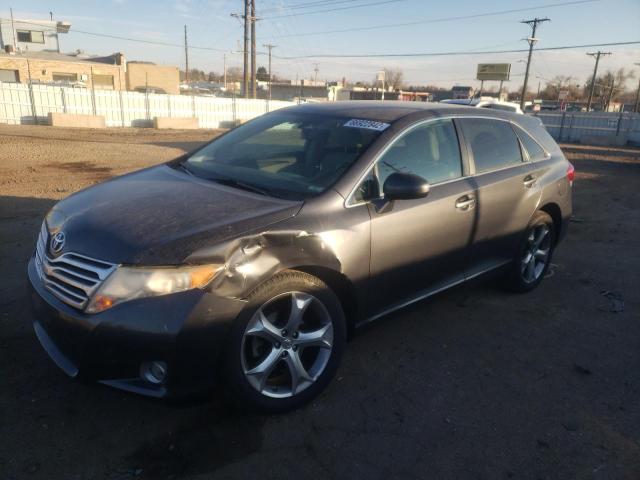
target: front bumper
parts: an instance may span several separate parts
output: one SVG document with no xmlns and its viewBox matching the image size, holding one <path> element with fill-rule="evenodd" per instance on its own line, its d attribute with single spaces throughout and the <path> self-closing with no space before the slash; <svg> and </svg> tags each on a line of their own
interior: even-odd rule
<svg viewBox="0 0 640 480">
<path fill-rule="evenodd" d="M 121 304 L 98 314 L 86 314 L 62 302 L 46 290 L 36 274 L 33 256 L 28 265 L 30 303 L 32 307 L 34 330 L 42 346 L 57 365 L 69 376 L 98 381 L 122 389 L 156 397 L 171 397 L 184 395 L 209 388 L 215 383 L 223 350 L 233 322 L 245 305 L 243 301 L 219 296 L 203 290 L 192 290 L 171 295 L 135 300 Z M 167 375 L 163 384 L 154 384 L 140 377 L 140 364 L 150 361 L 161 361 L 167 363 Z"/>
</svg>

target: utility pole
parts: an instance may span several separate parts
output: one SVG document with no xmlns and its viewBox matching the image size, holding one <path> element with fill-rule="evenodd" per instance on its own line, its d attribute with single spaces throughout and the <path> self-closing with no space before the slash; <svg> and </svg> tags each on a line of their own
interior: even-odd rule
<svg viewBox="0 0 640 480">
<path fill-rule="evenodd" d="M 615 76 L 613 76 L 611 82 L 611 84 L 608 96 L 606 101 L 605 108 L 604 107 L 605 112 L 608 112 L 609 110 L 610 105 L 613 98 L 615 83 Z"/>
<path fill-rule="evenodd" d="M 17 40 L 16 35 L 16 29 L 15 31 L 13 12 L 12 8 L 10 8 L 11 23 L 12 31 L 13 42 L 14 52 L 18 52 Z"/>
<path fill-rule="evenodd" d="M 317 86 L 317 81 L 319 69 L 319 65 L 320 64 L 316 63 L 314 65 L 314 70 L 315 74 L 314 79 L 314 86 Z"/>
<path fill-rule="evenodd" d="M 606 52 L 598 51 L 594 53 L 587 53 L 587 55 L 594 57 L 596 60 L 593 74 L 588 99 L 587 112 L 591 110 L 591 107 L 595 88 L 596 78 L 600 57 L 604 55 L 611 55 L 611 52 Z"/>
<path fill-rule="evenodd" d="M 269 87 L 269 100 L 273 99 L 272 98 L 272 49 L 276 47 L 276 45 L 270 44 L 265 44 L 262 46 L 268 49 L 268 73 L 269 79 L 268 83 Z"/>
<path fill-rule="evenodd" d="M 188 50 L 188 46 L 187 29 L 187 25 L 184 25 L 184 36 L 185 58 L 185 83 L 187 83 L 188 85 L 189 79 L 189 69 Z"/>
<path fill-rule="evenodd" d="M 537 40 L 536 36 L 536 32 L 538 24 L 550 21 L 550 18 L 536 18 L 535 19 L 522 21 L 520 23 L 528 24 L 532 29 L 532 35 L 526 39 L 529 44 L 529 50 L 525 73 L 524 80 L 523 88 L 521 98 L 520 107 L 524 112 L 525 108 L 526 94 L 531 60 L 533 48 Z"/>
<path fill-rule="evenodd" d="M 244 97 L 248 99 L 249 89 L 249 63 L 248 59 L 249 51 L 249 12 L 251 0 L 244 0 L 244 14 L 232 13 L 231 16 L 240 19 L 242 19 L 244 27 L 243 60 L 243 87 Z"/>
<path fill-rule="evenodd" d="M 250 0 L 251 2 L 251 66 L 251 76 L 252 98 L 255 99 L 257 91 L 256 66 L 256 17 L 255 0 Z"/>
<path fill-rule="evenodd" d="M 639 78 L 638 89 L 636 95 L 635 107 L 634 110 L 636 113 L 640 113 L 640 80 Z M 639 66 L 640 66 L 640 63 L 634 63 L 634 65 Z"/>
<path fill-rule="evenodd" d="M 223 76 L 224 88 L 226 92 L 227 86 L 227 57 L 225 52 L 223 55 Z"/>
</svg>

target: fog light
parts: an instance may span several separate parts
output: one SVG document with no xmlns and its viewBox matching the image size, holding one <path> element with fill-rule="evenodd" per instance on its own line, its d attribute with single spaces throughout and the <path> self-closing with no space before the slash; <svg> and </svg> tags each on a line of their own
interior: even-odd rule
<svg viewBox="0 0 640 480">
<path fill-rule="evenodd" d="M 166 376 L 167 370 L 167 363 L 160 361 L 155 361 L 151 362 L 145 362 L 141 364 L 140 371 L 140 376 L 145 380 L 151 383 L 155 384 L 159 384 L 163 383 Z"/>
</svg>

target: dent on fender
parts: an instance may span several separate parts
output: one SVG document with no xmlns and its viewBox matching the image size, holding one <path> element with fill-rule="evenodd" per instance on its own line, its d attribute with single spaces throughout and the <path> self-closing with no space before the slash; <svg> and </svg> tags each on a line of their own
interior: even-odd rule
<svg viewBox="0 0 640 480">
<path fill-rule="evenodd" d="M 215 277 L 210 287 L 211 292 L 221 296 L 232 298 L 243 298 L 260 284 L 282 270 L 302 266 L 322 266 L 338 272 L 342 272 L 342 266 L 335 248 L 337 236 L 342 234 L 333 232 L 312 233 L 302 230 L 292 230 L 290 231 L 268 232 L 243 237 L 214 248 L 197 252 L 188 259 L 192 261 L 208 261 L 223 264 L 223 271 Z"/>
</svg>

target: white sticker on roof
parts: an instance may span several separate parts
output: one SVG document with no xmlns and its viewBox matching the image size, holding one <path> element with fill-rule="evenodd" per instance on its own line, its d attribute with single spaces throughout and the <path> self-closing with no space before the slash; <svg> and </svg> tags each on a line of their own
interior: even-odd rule
<svg viewBox="0 0 640 480">
<path fill-rule="evenodd" d="M 368 120 L 358 119 L 352 119 L 344 124 L 344 127 L 357 128 L 367 129 L 372 130 L 379 131 L 383 131 L 391 125 L 387 123 Z"/>
</svg>

